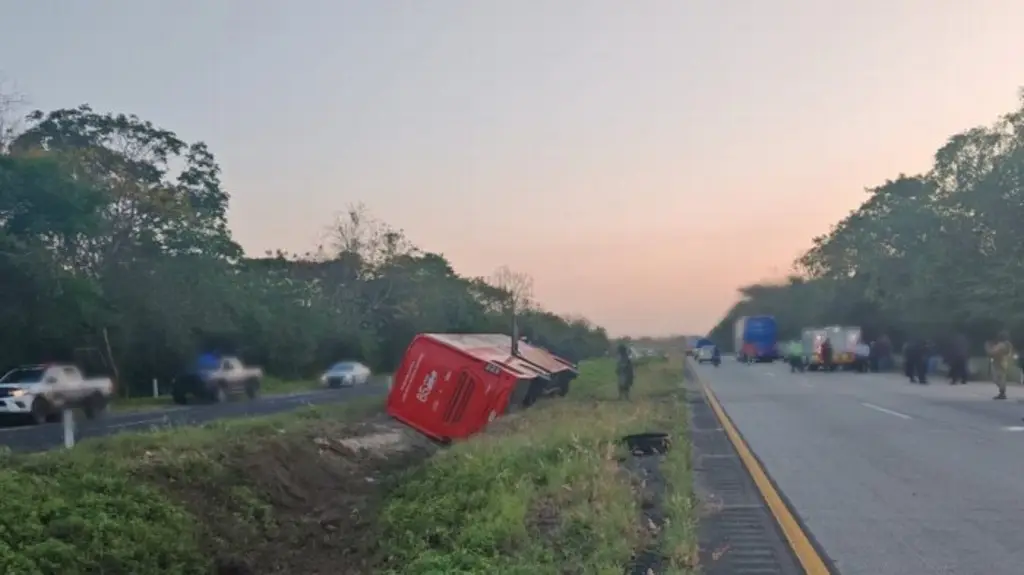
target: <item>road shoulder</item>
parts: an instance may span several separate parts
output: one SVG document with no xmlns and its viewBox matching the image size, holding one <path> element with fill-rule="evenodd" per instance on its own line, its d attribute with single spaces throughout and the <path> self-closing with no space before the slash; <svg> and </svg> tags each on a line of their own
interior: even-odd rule
<svg viewBox="0 0 1024 575">
<path fill-rule="evenodd" d="M 706 575 L 729 575 L 753 569 L 763 573 L 823 575 L 834 575 L 837 571 L 800 521 L 726 414 L 711 390 L 702 384 L 695 370 L 687 363 L 686 389 L 693 449 L 694 487 L 699 507 L 699 544 L 700 562 Z"/>
</svg>

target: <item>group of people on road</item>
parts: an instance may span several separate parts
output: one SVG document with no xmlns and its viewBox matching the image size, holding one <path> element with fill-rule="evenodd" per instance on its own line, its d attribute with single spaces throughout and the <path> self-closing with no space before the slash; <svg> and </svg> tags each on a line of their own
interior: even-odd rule
<svg viewBox="0 0 1024 575">
<path fill-rule="evenodd" d="M 791 372 L 802 372 L 806 370 L 808 361 L 803 343 L 799 341 L 791 341 L 783 352 L 787 362 L 791 368 Z M 830 338 L 826 337 L 819 346 L 817 354 L 820 359 L 821 367 L 824 371 L 832 371 L 836 368 L 834 359 L 835 353 L 834 347 Z"/>
<path fill-rule="evenodd" d="M 933 363 L 941 356 L 948 367 L 949 385 L 966 385 L 969 374 L 970 346 L 968 339 L 962 334 L 956 334 L 950 338 L 940 354 L 931 340 L 920 338 L 910 339 L 903 348 L 904 362 L 904 373 L 911 383 L 928 384 L 927 376 Z M 1007 377 L 1014 364 L 1015 352 L 1008 331 L 1002 329 L 994 340 L 985 343 L 985 352 L 991 363 L 991 377 L 998 390 L 995 400 L 1006 400 Z M 1023 362 L 1024 358 L 1017 358 Z"/>
</svg>

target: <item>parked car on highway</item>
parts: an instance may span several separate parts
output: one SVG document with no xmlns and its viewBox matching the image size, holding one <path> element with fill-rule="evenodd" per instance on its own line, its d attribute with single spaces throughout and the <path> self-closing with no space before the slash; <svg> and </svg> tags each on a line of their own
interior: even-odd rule
<svg viewBox="0 0 1024 575">
<path fill-rule="evenodd" d="M 321 377 L 321 383 L 332 388 L 345 387 L 357 385 L 362 385 L 367 384 L 372 373 L 369 367 L 357 361 L 342 361 L 331 366 Z"/>
<path fill-rule="evenodd" d="M 29 417 L 34 423 L 39 424 L 56 419 L 65 407 L 81 407 L 87 418 L 92 419 L 103 413 L 113 394 L 114 387 L 111 378 L 85 378 L 74 364 L 21 365 L 9 371 L 0 378 L 0 415 L 7 417 Z"/>
<path fill-rule="evenodd" d="M 716 360 L 716 354 L 715 354 L 717 347 L 713 345 L 704 345 L 697 349 L 696 358 L 698 364 L 709 363 L 714 363 Z M 720 355 L 718 359 L 720 360 Z"/>
<path fill-rule="evenodd" d="M 260 367 L 247 367 L 236 357 L 226 356 L 218 359 L 212 365 L 198 367 L 185 374 L 175 378 L 172 387 L 172 395 L 175 403 L 182 404 L 188 403 L 190 396 L 196 399 L 221 403 L 228 400 L 230 396 L 243 393 L 251 400 L 257 397 L 264 373 Z"/>
</svg>

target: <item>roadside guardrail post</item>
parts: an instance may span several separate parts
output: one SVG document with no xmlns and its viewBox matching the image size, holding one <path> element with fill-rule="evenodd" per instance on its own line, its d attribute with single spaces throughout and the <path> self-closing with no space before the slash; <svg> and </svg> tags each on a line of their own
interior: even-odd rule
<svg viewBox="0 0 1024 575">
<path fill-rule="evenodd" d="M 158 398 L 159 396 L 159 389 L 158 380 L 157 378 L 153 378 L 152 383 L 152 393 L 154 398 Z"/>
<path fill-rule="evenodd" d="M 64 446 L 69 449 L 75 446 L 75 424 L 73 410 L 69 408 L 62 409 L 62 417 L 64 440 Z"/>
</svg>

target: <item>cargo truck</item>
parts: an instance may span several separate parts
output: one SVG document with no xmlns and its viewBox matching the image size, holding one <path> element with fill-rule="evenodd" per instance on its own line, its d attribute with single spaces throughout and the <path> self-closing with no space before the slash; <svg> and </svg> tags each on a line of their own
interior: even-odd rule
<svg viewBox="0 0 1024 575">
<path fill-rule="evenodd" d="M 848 370 L 853 369 L 860 369 L 860 362 L 856 353 L 857 347 L 861 340 L 861 328 L 852 326 L 829 326 L 822 328 L 807 328 L 803 330 L 802 338 L 808 369 L 815 371 L 823 368 L 820 350 L 822 344 L 826 338 L 831 342 L 833 351 L 833 370 L 840 369 Z"/>
<path fill-rule="evenodd" d="M 743 362 L 749 361 L 764 362 L 771 362 L 778 358 L 777 325 L 775 318 L 769 315 L 760 315 L 756 316 L 745 316 L 738 318 L 734 326 L 734 344 L 737 360 Z"/>
</svg>

